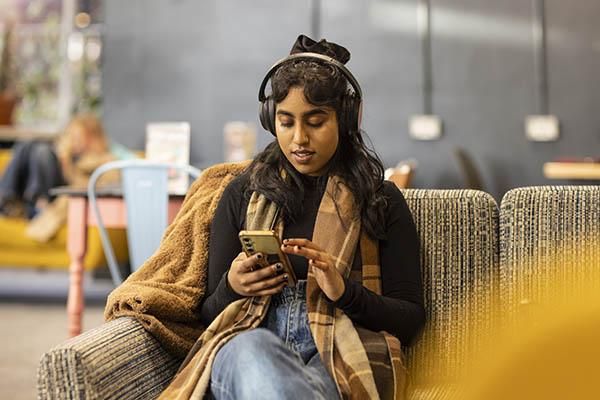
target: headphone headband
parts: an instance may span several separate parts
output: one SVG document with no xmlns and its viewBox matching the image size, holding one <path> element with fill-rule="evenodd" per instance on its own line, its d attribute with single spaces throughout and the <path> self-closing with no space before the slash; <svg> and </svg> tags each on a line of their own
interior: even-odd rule
<svg viewBox="0 0 600 400">
<path fill-rule="evenodd" d="M 317 59 L 333 65 L 341 71 L 352 87 L 359 101 L 362 101 L 362 91 L 358 82 L 347 68 L 343 64 L 331 57 L 317 53 L 307 52 L 303 52 L 290 55 L 276 62 L 267 72 L 261 84 L 258 96 L 259 102 L 263 103 L 268 98 L 265 94 L 266 85 L 271 77 L 282 64 L 292 60 L 302 59 L 311 60 Z"/>
</svg>

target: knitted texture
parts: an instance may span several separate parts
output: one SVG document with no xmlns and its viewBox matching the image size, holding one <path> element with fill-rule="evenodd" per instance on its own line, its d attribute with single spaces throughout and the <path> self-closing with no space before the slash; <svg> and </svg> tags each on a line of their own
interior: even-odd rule
<svg viewBox="0 0 600 400">
<path fill-rule="evenodd" d="M 600 271 L 600 186 L 544 186 L 520 188 L 507 192 L 502 201 L 500 222 L 501 234 L 500 257 L 502 302 L 509 315 L 516 315 L 530 306 L 550 300 L 555 301 L 572 295 L 588 285 L 591 277 Z"/>
<path fill-rule="evenodd" d="M 67 341 L 44 354 L 38 369 L 38 399 L 147 399 L 156 398 L 166 386 L 176 372 L 179 361 L 169 355 L 151 335 L 136 320 L 129 318 L 120 318 Z"/>
<path fill-rule="evenodd" d="M 498 297 L 498 208 L 492 197 L 484 192 L 472 190 L 439 190 L 405 189 L 403 193 L 411 210 L 421 240 L 421 261 L 427 322 L 420 340 L 407 350 L 407 362 L 411 387 L 409 398 L 427 398 L 424 393 L 443 393 L 446 389 L 434 389 L 435 385 L 455 384 L 463 367 L 469 360 L 469 356 L 484 344 L 484 331 L 493 328 L 494 321 L 491 313 Z"/>
</svg>

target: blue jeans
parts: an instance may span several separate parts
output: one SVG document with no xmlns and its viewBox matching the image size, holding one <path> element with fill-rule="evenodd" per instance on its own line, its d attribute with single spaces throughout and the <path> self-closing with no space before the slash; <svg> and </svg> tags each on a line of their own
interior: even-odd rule
<svg viewBox="0 0 600 400">
<path fill-rule="evenodd" d="M 51 143 L 36 141 L 18 142 L 12 150 L 12 158 L 0 180 L 0 210 L 5 201 L 12 200 L 23 201 L 28 211 L 28 217 L 32 218 L 36 212 L 35 203 L 40 198 L 50 199 L 49 190 L 53 187 L 67 184 L 62 174 L 60 163 L 55 153 Z"/>
<path fill-rule="evenodd" d="M 314 343 L 308 322 L 306 307 L 306 280 L 301 280 L 295 288 L 285 287 L 281 293 L 272 297 L 269 311 L 263 323 L 259 328 L 239 334 L 219 350 L 212 366 L 210 387 L 213 396 L 217 399 L 339 399 L 335 382 L 322 363 Z"/>
</svg>

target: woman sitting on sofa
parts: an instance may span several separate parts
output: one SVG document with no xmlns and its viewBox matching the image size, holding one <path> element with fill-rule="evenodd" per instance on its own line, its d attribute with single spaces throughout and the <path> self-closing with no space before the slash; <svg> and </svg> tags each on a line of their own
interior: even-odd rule
<svg viewBox="0 0 600 400">
<path fill-rule="evenodd" d="M 365 143 L 360 121 L 362 94 L 359 84 L 344 64 L 351 58 L 348 49 L 324 39 L 317 42 L 301 34 L 293 46 L 291 53 L 268 71 L 259 90 L 261 124 L 276 138 L 225 188 L 212 220 L 208 250 L 207 289 L 199 309 L 200 320 L 206 328 L 162 398 L 201 398 L 207 391 L 217 399 L 334 399 L 401 398 L 406 380 L 401 362 L 400 343 L 407 345 L 415 338 L 424 321 L 418 235 L 404 197 L 394 185 L 383 181 L 384 169 L 378 157 Z M 290 256 L 290 270 L 267 254 L 258 253 L 248 256 L 241 249 L 239 231 L 268 228 L 276 231 L 283 241 L 281 250 Z M 113 312 L 114 296 L 107 306 L 107 316 Z M 268 97 L 264 91 L 270 80 L 272 92 Z M 179 237 L 180 243 L 192 243 L 191 239 Z M 295 275 L 298 279 L 296 285 L 288 279 Z M 144 268 L 153 268 L 151 260 Z"/>
<path fill-rule="evenodd" d="M 74 117 L 67 126 L 64 132 L 55 142 L 37 141 L 18 142 L 12 150 L 12 158 L 4 174 L 0 180 L 0 215 L 12 217 L 24 217 L 31 219 L 36 215 L 53 199 L 48 192 L 53 187 L 64 185 L 85 186 L 89 177 L 95 168 L 104 163 L 116 158 L 113 154 L 101 123 L 97 117 L 91 114 L 83 114 Z"/>
</svg>

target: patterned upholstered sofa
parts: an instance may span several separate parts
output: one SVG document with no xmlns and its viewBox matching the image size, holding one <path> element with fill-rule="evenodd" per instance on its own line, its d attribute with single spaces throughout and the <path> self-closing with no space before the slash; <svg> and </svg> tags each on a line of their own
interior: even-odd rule
<svg viewBox="0 0 600 400">
<path fill-rule="evenodd" d="M 410 399 L 448 399 L 455 391 L 454 385 L 470 351 L 476 350 L 482 338 L 476 332 L 476 327 L 495 328 L 491 308 L 500 301 L 517 302 L 521 296 L 532 296 L 515 283 L 535 279 L 535 274 L 527 274 L 523 268 L 536 268 L 537 249 L 541 247 L 545 257 L 552 252 L 550 244 L 561 246 L 565 240 L 579 240 L 591 232 L 600 233 L 600 187 L 541 187 L 516 189 L 506 194 L 499 209 L 491 196 L 484 192 L 471 190 L 434 190 L 408 189 L 403 191 L 413 213 L 422 242 L 421 250 L 428 322 L 420 341 L 406 351 L 407 363 L 411 376 Z M 121 318 L 69 340 L 46 353 L 42 358 L 38 372 L 39 398 L 82 398 L 125 399 L 156 398 L 177 370 L 179 360 L 173 359 L 134 319 Z M 593 265 L 600 266 L 600 255 L 587 252 L 585 256 L 592 260 Z M 521 265 L 524 253 L 528 255 L 526 265 Z"/>
</svg>

